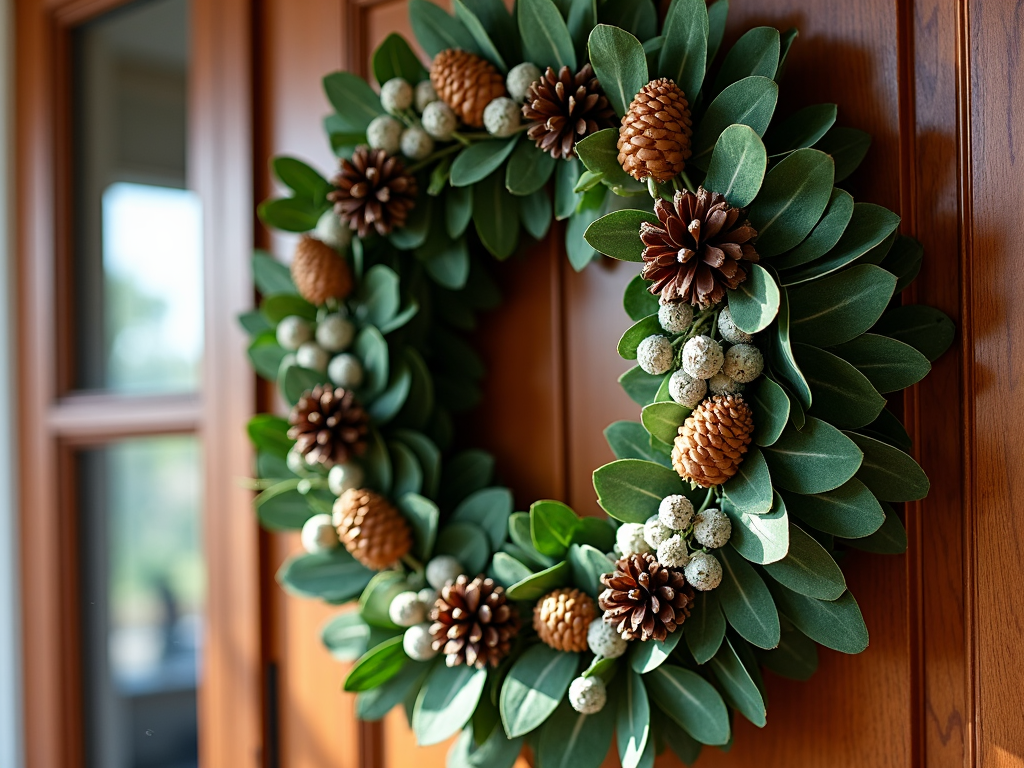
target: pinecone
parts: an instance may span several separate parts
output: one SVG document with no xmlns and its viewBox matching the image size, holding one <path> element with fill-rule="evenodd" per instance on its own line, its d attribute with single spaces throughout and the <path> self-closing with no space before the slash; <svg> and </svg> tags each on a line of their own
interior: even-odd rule
<svg viewBox="0 0 1024 768">
<path fill-rule="evenodd" d="M 404 517 L 382 496 L 368 489 L 348 489 L 335 501 L 333 518 L 340 540 L 353 557 L 368 568 L 375 570 L 383 570 L 392 566 L 409 552 L 412 542 L 411 530 Z"/>
<path fill-rule="evenodd" d="M 596 614 L 594 601 L 586 594 L 575 588 L 559 588 L 544 596 L 535 606 L 533 612 L 533 627 L 542 641 L 557 651 L 583 652 L 588 649 L 587 633 L 588 629 Z"/>
<path fill-rule="evenodd" d="M 628 174 L 641 181 L 651 176 L 658 182 L 667 182 L 682 171 L 691 153 L 691 120 L 687 100 L 681 89 L 670 79 L 663 78 L 649 82 L 635 96 L 621 122 L 618 143 L 618 162 Z"/>
<path fill-rule="evenodd" d="M 351 159 L 341 159 L 341 170 L 331 181 L 336 188 L 327 195 L 337 214 L 361 237 L 365 237 L 372 227 L 381 235 L 387 235 L 394 229 L 404 226 L 409 212 L 416 204 L 417 184 L 415 177 L 407 173 L 401 160 L 388 154 L 382 149 L 372 150 L 365 146 L 356 147 Z"/>
<path fill-rule="evenodd" d="M 695 596 L 682 571 L 662 566 L 652 554 L 634 554 L 616 561 L 614 573 L 601 575 L 601 582 L 607 588 L 599 595 L 599 606 L 604 612 L 604 620 L 613 626 L 625 640 L 663 640 L 683 623 L 690 614 Z"/>
<path fill-rule="evenodd" d="M 722 195 L 710 192 L 700 186 L 696 194 L 686 191 L 676 191 L 672 204 L 662 199 L 655 201 L 655 212 L 661 223 L 661 227 L 645 222 L 641 224 L 640 235 L 644 244 L 642 277 L 653 282 L 649 289 L 652 294 L 660 295 L 663 302 L 683 301 L 703 309 L 721 302 L 725 298 L 727 289 L 735 289 L 747 278 L 747 269 L 743 261 L 757 262 L 760 258 L 751 242 L 758 234 L 746 219 L 746 210 L 729 207 Z"/>
<path fill-rule="evenodd" d="M 751 441 L 754 427 L 752 412 L 741 395 L 731 394 L 711 397 L 701 402 L 679 428 L 672 453 L 673 467 L 682 478 L 691 481 L 704 488 L 723 484 L 736 474 Z"/>
<path fill-rule="evenodd" d="M 288 437 L 296 441 L 296 449 L 305 456 L 307 463 L 322 465 L 326 468 L 345 463 L 353 456 L 359 456 L 366 450 L 369 416 L 350 390 L 318 385 L 301 396 L 289 415 Z"/>
<path fill-rule="evenodd" d="M 493 99 L 506 95 L 504 78 L 493 65 L 479 56 L 459 49 L 448 49 L 438 54 L 433 61 L 430 71 L 430 81 L 441 100 L 450 106 L 464 124 L 474 127 L 484 127 L 483 111 Z"/>
<path fill-rule="evenodd" d="M 291 266 L 291 275 L 301 296 L 308 301 L 316 305 L 321 305 L 331 298 L 344 299 L 350 294 L 352 286 L 352 274 L 348 262 L 332 248 L 319 240 L 308 236 L 303 236 L 296 247 Z"/>
<path fill-rule="evenodd" d="M 574 76 L 566 65 L 556 75 L 552 68 L 548 68 L 543 76 L 529 87 L 522 111 L 529 124 L 528 135 L 542 151 L 547 151 L 556 159 L 569 159 L 575 155 L 574 143 L 600 130 L 615 126 L 615 114 L 591 66 L 589 62 Z"/>
<path fill-rule="evenodd" d="M 431 621 L 430 632 L 433 638 L 433 649 L 445 653 L 447 666 L 452 667 L 465 663 L 478 668 L 495 667 L 511 650 L 511 642 L 520 629 L 519 617 L 513 605 L 508 600 L 504 590 L 491 579 L 481 575 L 471 580 L 465 575 L 459 575 L 455 581 L 443 587 L 429 615 Z"/>
</svg>

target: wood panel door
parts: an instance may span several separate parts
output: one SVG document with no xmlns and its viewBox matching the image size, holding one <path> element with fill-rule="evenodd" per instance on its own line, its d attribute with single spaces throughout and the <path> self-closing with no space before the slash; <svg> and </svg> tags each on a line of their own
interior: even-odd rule
<svg viewBox="0 0 1024 768">
<path fill-rule="evenodd" d="M 1014 590 L 1024 585 L 1018 566 L 1024 545 L 1013 500 L 1024 490 L 1024 414 L 1012 404 L 1023 363 L 1012 337 L 1020 323 L 1013 304 L 1024 284 L 1015 263 L 1024 129 L 1021 3 L 1008 0 L 733 0 L 726 44 L 750 26 L 800 27 L 789 61 L 780 114 L 820 101 L 838 101 L 842 123 L 872 132 L 875 144 L 852 184 L 856 198 L 886 205 L 903 215 L 902 231 L 923 241 L 927 255 L 921 279 L 903 300 L 938 305 L 961 325 L 957 345 L 902 403 L 917 456 L 933 480 L 929 498 L 904 510 L 911 548 L 903 558 L 854 553 L 845 570 L 872 634 L 869 650 L 854 658 L 822 649 L 819 672 L 806 684 L 767 675 L 770 723 L 761 732 L 738 717 L 732 751 L 705 750 L 702 766 L 881 767 L 1024 766 L 1020 625 L 1024 612 Z M 549 239 L 498 267 L 506 300 L 501 310 L 484 320 L 476 336 L 489 368 L 486 406 L 474 424 L 476 442 L 497 454 L 502 480 L 514 489 L 519 506 L 544 497 L 561 498 L 583 513 L 598 514 L 590 479 L 593 469 L 611 458 L 600 431 L 610 422 L 637 414 L 615 381 L 626 366 L 616 355 L 613 342 L 627 325 L 620 294 L 633 269 L 603 260 L 577 275 L 567 266 L 557 226 Z M 444 766 L 445 746 L 416 749 L 400 712 L 381 725 L 359 725 L 353 718 L 353 698 L 339 692 L 345 670 L 321 648 L 317 631 L 333 610 L 287 597 L 272 584 L 272 569 L 298 545 L 293 537 L 268 538 L 265 626 L 276 689 L 267 760 L 284 768 Z M 329 109 L 318 84 L 321 74 L 341 67 L 366 75 L 371 50 L 392 30 L 411 37 L 404 0 L 263 0 L 257 25 L 256 167 L 273 153 L 291 153 L 326 168 L 334 162 L 318 124 Z M 269 176 L 257 174 L 259 199 L 271 192 Z M 287 241 L 266 242 L 285 254 Z"/>
</svg>

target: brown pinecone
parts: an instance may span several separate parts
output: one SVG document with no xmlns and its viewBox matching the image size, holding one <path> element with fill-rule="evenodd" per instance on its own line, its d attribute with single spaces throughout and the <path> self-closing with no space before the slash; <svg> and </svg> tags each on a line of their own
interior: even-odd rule
<svg viewBox="0 0 1024 768">
<path fill-rule="evenodd" d="M 291 275 L 301 296 L 315 305 L 321 305 L 331 298 L 344 299 L 350 294 L 352 286 L 352 274 L 348 262 L 332 248 L 321 241 L 308 236 L 303 236 L 296 247 L 291 266 Z"/>
<path fill-rule="evenodd" d="M 634 98 L 622 119 L 617 146 L 619 150 L 618 161 L 627 173 L 641 181 L 651 176 L 658 182 L 667 182 L 682 171 L 691 153 L 691 120 L 687 100 L 681 89 L 670 79 L 662 78 L 646 84 Z"/>
<path fill-rule="evenodd" d="M 354 456 L 362 455 L 366 449 L 369 417 L 350 390 L 322 385 L 318 385 L 301 396 L 289 415 L 288 437 L 296 441 L 296 447 L 305 457 L 308 463 L 318 463 L 327 468 L 346 462 Z"/>
<path fill-rule="evenodd" d="M 511 641 L 519 631 L 520 621 L 514 606 L 508 602 L 504 589 L 482 574 L 471 580 L 465 575 L 459 575 L 455 581 L 444 586 L 429 615 L 431 621 L 430 632 L 433 638 L 433 649 L 445 653 L 447 667 L 453 667 L 465 663 L 478 668 L 495 667 L 511 650 Z"/>
<path fill-rule="evenodd" d="M 679 428 L 672 453 L 672 463 L 674 468 L 683 479 L 691 481 L 704 488 L 723 484 L 736 474 L 751 441 L 754 427 L 752 411 L 741 396 L 731 394 L 711 397 L 702 401 Z"/>
<path fill-rule="evenodd" d="M 758 235 L 747 219 L 745 209 L 730 208 L 722 195 L 699 188 L 696 194 L 686 191 L 677 191 L 671 204 L 661 198 L 655 202 L 655 212 L 662 226 L 642 222 L 639 235 L 644 244 L 642 277 L 653 283 L 648 290 L 668 302 L 684 301 L 703 309 L 718 303 L 725 298 L 727 289 L 735 289 L 747 278 L 747 269 L 743 261 L 756 262 L 760 259 L 751 241 Z"/>
<path fill-rule="evenodd" d="M 393 565 L 409 552 L 412 542 L 412 536 L 407 520 L 382 496 L 368 489 L 348 489 L 335 501 L 333 518 L 340 540 L 352 556 L 368 568 L 375 570 L 383 570 Z"/>
<path fill-rule="evenodd" d="M 635 554 L 616 561 L 614 573 L 601 575 L 601 582 L 607 588 L 599 595 L 599 606 L 604 612 L 604 620 L 613 625 L 625 640 L 663 640 L 683 623 L 690 614 L 695 596 L 682 571 L 662 566 L 652 554 Z"/>
<path fill-rule="evenodd" d="M 430 71 L 430 80 L 439 98 L 451 108 L 464 124 L 474 127 L 483 127 L 483 111 L 493 99 L 506 95 L 504 78 L 493 65 L 479 56 L 459 49 L 448 49 L 438 54 L 433 61 Z"/>
<path fill-rule="evenodd" d="M 594 601 L 586 594 L 575 588 L 559 588 L 544 596 L 535 606 L 533 612 L 533 627 L 542 641 L 557 651 L 583 652 L 588 649 L 587 635 L 588 629 L 596 614 Z"/>
<path fill-rule="evenodd" d="M 351 159 L 341 159 L 341 171 L 331 181 L 336 188 L 327 195 L 337 214 L 361 237 L 365 237 L 372 227 L 381 235 L 387 235 L 394 229 L 404 226 L 409 213 L 416 203 L 417 185 L 415 177 L 407 173 L 399 157 L 389 156 L 383 149 L 373 150 L 361 145 L 353 153 Z"/>
<path fill-rule="evenodd" d="M 522 111 L 529 124 L 528 135 L 541 150 L 550 152 L 551 157 L 567 159 L 575 156 L 574 143 L 598 131 L 615 125 L 615 114 L 591 66 L 588 62 L 579 72 L 573 75 L 567 66 L 563 66 L 557 75 L 550 66 L 541 78 L 529 87 Z"/>
</svg>

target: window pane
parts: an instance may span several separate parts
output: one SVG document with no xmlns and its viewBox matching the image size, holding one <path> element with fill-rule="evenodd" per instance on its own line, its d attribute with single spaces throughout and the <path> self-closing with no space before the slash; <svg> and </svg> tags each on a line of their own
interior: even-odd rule
<svg viewBox="0 0 1024 768">
<path fill-rule="evenodd" d="M 91 768 L 194 768 L 197 764 L 196 689 L 200 672 L 205 573 L 201 541 L 201 459 L 197 439 L 188 435 L 130 440 L 81 453 L 79 459 L 83 598 L 82 605 L 87 764 Z"/>
<path fill-rule="evenodd" d="M 79 27 L 73 33 L 74 78 L 73 83 L 74 117 L 75 219 L 76 387 L 135 393 L 189 392 L 199 386 L 202 349 L 202 287 L 201 210 L 197 196 L 187 189 L 188 0 L 147 0 L 126 6 Z"/>
</svg>

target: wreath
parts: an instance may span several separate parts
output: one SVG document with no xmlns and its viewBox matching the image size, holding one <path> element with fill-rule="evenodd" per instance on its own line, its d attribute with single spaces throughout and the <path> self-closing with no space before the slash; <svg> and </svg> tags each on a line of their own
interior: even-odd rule
<svg viewBox="0 0 1024 768">
<path fill-rule="evenodd" d="M 519 0 L 510 13 L 500 0 L 454 0 L 454 17 L 426 0 L 409 0 L 412 29 L 432 62 L 428 70 L 403 38 L 391 34 L 372 56 L 379 93 L 350 72 L 329 74 L 323 84 L 334 111 L 323 124 L 340 164 L 331 179 L 289 156 L 273 159 L 273 171 L 290 194 L 259 206 L 266 225 L 301 235 L 289 268 L 263 252 L 253 262 L 261 306 L 242 317 L 255 370 L 277 384 L 292 413 L 257 415 L 248 426 L 256 452 L 258 520 L 270 530 L 298 529 L 306 552 L 285 562 L 277 577 L 286 590 L 333 604 L 358 603 L 325 625 L 322 640 L 337 658 L 354 661 L 343 687 L 357 694 L 357 715 L 373 721 L 401 704 L 421 745 L 458 735 L 448 765 L 510 767 L 526 743 L 542 765 L 598 766 L 615 738 L 623 767 L 647 765 L 666 747 L 690 764 L 704 745 L 728 746 L 735 712 L 761 727 L 767 722 L 762 669 L 805 680 L 817 667 L 817 644 L 850 654 L 868 647 L 868 631 L 839 565 L 850 548 L 890 554 L 906 550 L 906 534 L 891 504 L 925 497 L 929 483 L 885 397 L 918 382 L 953 340 L 953 323 L 935 308 L 894 302 L 922 267 L 922 248 L 898 231 L 899 217 L 881 206 L 856 202 L 842 186 L 869 149 L 866 133 L 836 124 L 836 105 L 820 103 L 774 121 L 780 77 L 797 30 L 751 29 L 717 62 L 728 1 Z M 545 238 L 553 220 L 565 220 L 566 252 L 576 270 L 602 255 L 643 265 L 625 290 L 624 307 L 634 323 L 617 343 L 621 357 L 637 362 L 619 381 L 641 408 L 639 422 L 614 422 L 605 433 L 616 460 L 594 471 L 594 490 L 609 519 L 581 517 L 559 501 L 543 500 L 516 512 L 512 491 L 495 483 L 494 458 L 459 441 L 452 415 L 476 405 L 484 366 L 465 338 L 477 315 L 500 303 L 485 251 L 506 260 L 526 238 Z"/>
</svg>

